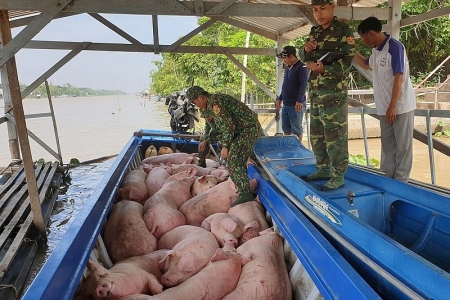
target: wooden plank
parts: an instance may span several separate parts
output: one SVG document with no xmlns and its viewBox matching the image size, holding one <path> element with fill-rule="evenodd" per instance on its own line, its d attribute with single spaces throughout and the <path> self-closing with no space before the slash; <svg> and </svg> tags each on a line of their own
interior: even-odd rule
<svg viewBox="0 0 450 300">
<path fill-rule="evenodd" d="M 22 225 L 18 224 L 22 218 L 24 214 L 30 205 L 30 198 L 29 195 L 8 225 L 4 230 L 2 234 L 9 234 L 16 226 L 20 226 L 20 230 L 16 235 L 13 242 L 10 246 L 6 254 L 0 263 L 0 278 L 4 277 L 5 273 L 11 264 L 15 257 L 20 247 L 23 242 L 23 240 L 31 225 L 33 220 L 33 216 L 30 212 Z M 39 195 L 41 205 L 46 196 L 47 191 L 50 185 L 58 166 L 58 162 L 54 162 L 51 166 L 50 163 L 46 163 L 43 170 L 38 178 L 37 184 L 41 187 Z"/>
<path fill-rule="evenodd" d="M 22 170 L 23 172 L 23 165 L 21 165 L 19 169 L 15 172 L 12 175 L 7 181 L 4 185 L 0 186 L 0 195 L 13 183 L 14 183 L 18 176 L 22 174 L 23 176 Z M 0 206 L 1 208 L 1 204 Z"/>
</svg>

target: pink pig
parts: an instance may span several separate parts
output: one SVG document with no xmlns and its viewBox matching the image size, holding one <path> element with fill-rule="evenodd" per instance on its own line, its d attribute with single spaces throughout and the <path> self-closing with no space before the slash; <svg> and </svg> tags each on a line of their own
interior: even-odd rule
<svg viewBox="0 0 450 300">
<path fill-rule="evenodd" d="M 105 227 L 104 240 L 106 248 L 113 262 L 116 262 L 133 256 L 142 255 L 150 252 L 156 250 L 157 242 L 156 238 L 149 232 L 143 219 L 143 206 L 140 204 L 133 201 L 121 200 L 112 207 L 111 213 Z"/>
<path fill-rule="evenodd" d="M 120 299 L 125 300 L 172 300 L 176 299 L 191 300 L 207 299 L 212 300 L 219 300 L 229 293 L 234 290 L 237 284 L 242 267 L 242 265 L 251 260 L 249 257 L 242 257 L 234 251 L 225 251 L 219 248 L 215 253 L 206 267 L 196 274 L 178 286 L 170 288 L 155 296 L 141 295 L 132 295 Z M 257 298 L 248 298 L 251 299 L 259 299 Z"/>
<path fill-rule="evenodd" d="M 148 174 L 144 171 L 142 165 L 138 169 L 132 170 L 128 172 L 125 176 L 120 188 L 118 192 L 119 199 L 132 200 L 137 202 L 143 204 L 148 197 L 148 191 L 145 182 Z"/>
<path fill-rule="evenodd" d="M 189 172 L 185 171 L 171 176 L 166 180 L 160 190 L 147 200 L 144 206 L 144 221 L 149 231 L 158 239 L 165 233 L 178 226 L 186 224 L 185 216 L 178 210 L 178 207 L 191 198 L 191 187 L 196 178 L 193 176 L 197 170 L 194 169 Z"/>
<path fill-rule="evenodd" d="M 170 162 L 170 163 L 175 164 L 181 164 L 185 163 L 188 164 L 190 163 L 197 164 L 198 160 L 196 156 L 198 155 L 196 154 L 178 153 L 172 153 L 170 154 L 164 154 L 156 156 L 152 156 L 144 159 L 142 162 L 144 164 L 157 164 L 161 163 L 166 164 Z"/>
<path fill-rule="evenodd" d="M 252 201 L 241 204 L 230 208 L 228 214 L 238 220 L 243 224 L 247 224 L 253 221 L 257 221 L 258 227 L 251 228 L 246 231 L 239 239 L 239 245 L 241 245 L 250 239 L 258 236 L 259 232 L 269 228 L 269 226 L 266 220 L 264 213 L 264 207 L 259 201 L 259 198 L 257 198 L 258 201 Z"/>
<path fill-rule="evenodd" d="M 288 300 L 292 299 L 292 293 L 289 276 L 284 258 L 283 245 L 282 237 L 275 233 L 271 228 L 259 233 L 262 235 L 248 241 L 237 249 L 237 252 L 242 255 L 250 255 L 252 260 L 243 267 L 238 284 L 235 290 L 223 298 L 223 300 L 248 299 L 257 299 L 266 300 L 279 299 Z"/>
<path fill-rule="evenodd" d="M 168 168 L 164 165 L 160 166 L 150 165 L 151 166 L 149 170 L 148 175 L 145 182 L 148 192 L 148 197 L 152 197 L 156 192 L 160 190 L 164 183 L 171 175 L 168 170 L 170 170 L 170 168 Z"/>
<path fill-rule="evenodd" d="M 184 203 L 179 209 L 183 213 L 186 218 L 186 223 L 191 225 L 200 226 L 204 219 L 213 214 L 221 212 L 226 213 L 230 209 L 231 205 L 238 197 L 234 183 L 229 179 L 218 184 L 214 187 L 192 198 Z M 257 183 L 256 179 L 251 179 L 250 184 L 251 188 L 254 189 Z"/>
<path fill-rule="evenodd" d="M 198 195 L 215 186 L 222 181 L 219 180 L 219 179 L 212 175 L 205 175 L 196 179 L 192 187 L 192 196 L 194 196 Z"/>
<path fill-rule="evenodd" d="M 216 250 L 219 246 L 213 234 L 201 228 L 188 225 L 183 225 L 172 230 L 163 235 L 158 242 L 158 249 L 172 249 L 167 256 L 162 259 L 160 263 L 160 268 L 165 271 L 161 278 L 161 283 L 167 287 L 172 287 L 181 283 L 202 269 L 208 262 Z"/>
<path fill-rule="evenodd" d="M 252 221 L 245 225 L 238 220 L 226 213 L 217 213 L 212 215 L 207 218 L 202 222 L 201 227 L 213 233 L 216 239 L 221 247 L 225 246 L 225 244 L 232 245 L 236 248 L 238 244 L 238 240 L 247 230 L 256 228 L 260 227 L 256 221 Z"/>
<path fill-rule="evenodd" d="M 166 254 L 167 250 L 160 250 L 141 256 L 137 256 L 121 261 L 108 270 L 103 267 L 99 264 L 89 259 L 88 267 L 90 273 L 82 284 L 80 294 L 74 299 L 116 299 L 123 296 L 141 293 L 147 293 L 156 294 L 161 293 L 163 288 L 158 280 L 161 275 L 158 265 L 158 261 Z"/>
</svg>

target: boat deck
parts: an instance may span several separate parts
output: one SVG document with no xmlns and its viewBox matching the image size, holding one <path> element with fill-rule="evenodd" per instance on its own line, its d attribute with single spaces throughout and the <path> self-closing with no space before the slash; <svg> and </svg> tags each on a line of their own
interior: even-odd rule
<svg viewBox="0 0 450 300">
<path fill-rule="evenodd" d="M 17 170 L 2 184 L 0 184 L 0 284 L 0 299 L 17 299 L 17 296 L 23 288 L 27 274 L 32 264 L 38 248 L 38 244 L 45 241 L 45 237 L 40 234 L 33 224 L 33 216 L 31 209 L 25 173 L 22 166 Z M 61 174 L 57 172 L 59 163 L 44 163 L 40 162 L 35 165 L 35 170 L 36 180 L 39 192 L 39 197 L 42 204 L 42 213 L 45 224 L 47 224 L 57 197 L 61 179 Z"/>
</svg>

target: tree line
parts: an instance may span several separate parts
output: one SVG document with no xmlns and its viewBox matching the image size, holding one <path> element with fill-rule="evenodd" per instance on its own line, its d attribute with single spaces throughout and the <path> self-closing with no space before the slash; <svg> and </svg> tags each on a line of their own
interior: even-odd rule
<svg viewBox="0 0 450 300">
<path fill-rule="evenodd" d="M 178 91 L 190 86 L 193 77 L 195 85 L 200 85 L 210 92 L 228 93 L 240 99 L 243 72 L 224 55 L 210 54 L 194 54 L 162 53 L 162 60 L 152 61 L 158 68 L 150 73 L 151 82 L 150 89 L 153 94 L 169 95 L 172 91 Z M 413 84 L 419 83 L 450 54 L 450 20 L 448 16 L 438 18 L 401 28 L 400 40 L 405 46 L 410 63 L 411 77 Z M 184 45 L 195 46 L 245 47 L 246 36 L 247 32 L 243 30 L 224 23 L 217 22 L 189 40 Z M 256 77 L 273 91 L 276 92 L 275 65 L 275 56 L 266 56 L 248 55 L 247 67 Z M 406 18 L 450 5 L 450 0 L 411 0 L 402 4 L 402 18 Z M 247 76 L 246 87 L 246 94 L 251 94 L 261 102 L 269 102 L 273 101 Z M 251 33 L 249 47 L 258 48 L 275 48 L 275 41 Z M 371 84 L 354 68 L 351 73 L 351 89 L 361 89 L 370 88 Z M 450 60 L 429 79 L 427 85 L 433 85 L 444 80 L 450 72 Z M 367 57 L 371 50 L 364 45 L 361 40 L 357 38 L 356 47 L 359 52 Z M 308 37 L 304 36 L 288 43 L 298 48 L 303 45 Z M 350 19 L 349 24 L 355 31 L 360 21 Z M 209 20 L 206 16 L 198 19 L 199 26 Z M 235 55 L 236 59 L 243 62 L 243 55 Z M 379 6 L 386 7 L 387 2 Z"/>
<path fill-rule="evenodd" d="M 67 83 L 63 85 L 54 85 L 51 83 L 49 83 L 50 96 L 55 97 L 77 97 L 98 96 L 121 95 L 126 95 L 127 93 L 123 91 L 117 90 L 107 90 L 103 89 L 99 90 L 83 87 L 77 87 Z M 43 83 L 30 94 L 26 98 L 36 98 L 47 97 L 47 93 L 45 84 Z M 28 86 L 25 84 L 21 83 L 20 86 L 21 91 L 25 90 Z M 2 88 L 1 82 L 0 84 L 0 88 Z"/>
</svg>

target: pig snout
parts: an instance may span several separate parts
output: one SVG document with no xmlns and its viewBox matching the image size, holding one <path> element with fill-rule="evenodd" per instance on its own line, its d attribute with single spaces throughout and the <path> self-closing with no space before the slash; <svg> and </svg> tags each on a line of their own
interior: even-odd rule
<svg viewBox="0 0 450 300">
<path fill-rule="evenodd" d="M 237 248 L 238 244 L 238 240 L 234 237 L 230 236 L 231 237 L 227 237 L 223 239 L 223 245 L 227 245 L 228 247 L 233 246 L 231 247 Z"/>
<path fill-rule="evenodd" d="M 177 281 L 172 277 L 166 273 L 161 276 L 161 282 L 163 286 L 168 287 L 173 287 L 177 285 L 178 285 L 178 281 Z"/>
<path fill-rule="evenodd" d="M 99 283 L 99 284 L 96 290 L 96 299 L 105 299 L 108 295 L 113 286 L 111 283 L 103 282 L 104 283 Z"/>
</svg>

